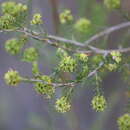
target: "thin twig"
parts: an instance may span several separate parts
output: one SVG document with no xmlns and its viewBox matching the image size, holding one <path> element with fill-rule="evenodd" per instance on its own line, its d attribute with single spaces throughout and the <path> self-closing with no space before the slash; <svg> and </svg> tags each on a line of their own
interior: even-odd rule
<svg viewBox="0 0 130 130">
<path fill-rule="evenodd" d="M 97 68 L 88 74 L 87 78 L 89 78 L 97 73 L 97 72 L 104 64 L 104 62 L 101 62 Z"/>
<path fill-rule="evenodd" d="M 50 85 L 54 87 L 61 87 L 68 86 L 73 87 L 75 84 L 75 82 L 61 83 L 47 83 L 47 82 L 42 80 L 36 79 L 30 78 L 32 79 L 25 78 L 27 79 L 23 78 L 22 81 L 25 82 L 32 82 L 30 83 L 35 82 L 33 83 L 38 82 L 42 82 L 43 84 Z"/>
<path fill-rule="evenodd" d="M 120 24 L 107 28 L 109 29 L 106 29 L 103 31 L 99 33 L 98 33 L 90 38 L 89 40 L 85 41 L 84 46 L 85 47 L 89 46 L 88 45 L 101 37 L 104 37 L 102 36 L 107 35 L 111 33 L 122 29 L 130 26 L 130 22 L 125 22 Z"/>
<path fill-rule="evenodd" d="M 23 30 L 17 30 L 18 32 L 22 32 L 31 37 L 37 40 L 44 41 L 44 42 L 56 47 L 60 47 L 69 51 L 81 53 L 96 53 L 100 54 L 111 53 L 113 51 L 118 51 L 122 53 L 127 52 L 129 52 L 130 51 L 130 47 L 126 48 L 114 49 L 107 49 L 109 50 L 101 49 L 97 48 L 90 45 L 85 45 L 91 50 L 76 50 L 78 49 L 73 50 L 65 48 L 62 45 L 61 47 L 61 43 L 66 44 L 64 43 L 73 45 L 78 46 L 84 48 L 84 44 L 73 40 L 69 40 L 64 38 L 51 35 L 48 35 L 44 38 L 42 38 L 40 33 L 29 31 L 26 29 Z M 107 31 L 107 33 L 113 30 L 112 27 L 111 29 Z M 105 33 L 105 30 L 103 34 L 103 31 L 99 36 L 99 37 Z M 126 23 L 122 24 L 122 26 L 120 25 L 119 27 L 122 27 L 124 25 L 126 25 L 124 24 Z M 130 27 L 130 23 L 129 21 L 129 25 Z M 59 44 L 58 42 L 60 42 L 60 46 Z"/>
<path fill-rule="evenodd" d="M 27 82 L 32 82 L 30 83 L 35 82 L 33 83 L 38 82 L 42 82 L 43 84 L 50 85 L 56 88 L 59 87 L 68 87 L 66 86 L 71 87 L 77 86 L 75 85 L 81 82 L 80 81 L 76 82 L 74 81 L 66 83 L 47 83 L 47 82 L 42 80 L 36 79 L 30 78 L 32 79 L 24 78 L 23 77 L 22 81 Z M 104 65 L 104 62 L 102 62 L 98 64 L 100 65 L 87 75 L 87 79 L 91 77 L 96 74 L 99 69 Z"/>
</svg>

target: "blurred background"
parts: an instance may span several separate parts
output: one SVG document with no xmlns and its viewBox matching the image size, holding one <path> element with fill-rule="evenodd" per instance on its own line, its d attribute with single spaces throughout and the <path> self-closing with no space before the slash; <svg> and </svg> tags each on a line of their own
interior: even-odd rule
<svg viewBox="0 0 130 130">
<path fill-rule="evenodd" d="M 24 76 L 31 76 L 31 64 L 25 63 L 20 61 L 18 57 L 12 56 L 5 52 L 4 45 L 4 41 L 15 35 L 11 33 L 9 34 L 2 34 L 1 32 L 0 37 L 0 100 L 0 130 L 117 130 L 117 126 L 116 121 L 119 116 L 125 111 L 123 107 L 127 101 L 124 92 L 126 86 L 122 81 L 119 73 L 110 73 L 106 76 L 105 76 L 102 84 L 105 96 L 109 102 L 108 107 L 106 111 L 102 113 L 98 113 L 94 112 L 91 108 L 91 100 L 93 96 L 93 92 L 90 86 L 85 85 L 82 87 L 78 86 L 74 94 L 72 101 L 72 109 L 70 112 L 63 114 L 57 113 L 54 109 L 52 103 L 44 98 L 38 95 L 34 92 L 32 84 L 26 84 L 22 83 L 17 87 L 13 88 L 5 84 L 3 78 L 4 73 L 10 68 L 16 69 Z M 64 33 L 65 27 L 59 26 L 58 13 L 64 9 L 70 9 L 75 18 L 84 17 L 91 19 L 97 30 L 95 31 L 100 31 L 106 28 L 106 27 L 121 23 L 121 22 L 125 21 L 118 11 L 108 11 L 104 6 L 102 0 L 21 0 L 22 3 L 27 3 L 30 8 L 30 18 L 33 13 L 39 12 L 42 14 L 44 22 L 44 28 L 50 33 L 56 35 L 63 35 L 66 37 L 71 38 L 71 36 L 67 36 L 67 32 L 65 35 Z M 52 47 L 37 43 L 37 41 L 31 41 L 33 45 L 40 48 L 41 57 L 39 62 L 40 64 L 40 70 L 45 74 L 50 74 L 53 67 L 57 62 L 55 54 L 56 50 Z M 121 36 L 124 31 L 114 32 L 107 40 L 106 45 L 105 43 L 106 48 L 116 48 L 118 43 L 121 39 L 120 35 Z M 130 11 L 130 0 L 123 0 L 122 5 L 122 10 Z M 4 2 L 7 0 L 0 0 L 0 2 Z M 20 0 L 16 0 L 14 1 L 20 2 Z M 68 28 L 68 32 L 72 30 Z M 89 36 L 85 37 L 86 40 Z"/>
</svg>

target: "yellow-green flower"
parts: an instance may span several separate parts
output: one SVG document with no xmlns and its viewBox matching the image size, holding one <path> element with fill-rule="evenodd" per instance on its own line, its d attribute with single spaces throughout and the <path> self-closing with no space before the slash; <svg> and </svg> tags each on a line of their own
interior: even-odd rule
<svg viewBox="0 0 130 130">
<path fill-rule="evenodd" d="M 61 14 L 60 12 L 60 16 L 59 14 L 61 24 L 65 24 L 73 21 L 73 17 L 70 10 L 64 10 Z"/>
<path fill-rule="evenodd" d="M 67 97 L 64 96 L 58 99 L 57 100 L 55 104 L 55 107 L 58 112 L 63 113 L 70 111 L 71 107 L 70 103 L 67 98 Z"/>
<path fill-rule="evenodd" d="M 44 95 L 47 95 L 45 96 L 49 99 L 53 96 L 55 92 L 55 88 L 51 85 L 52 81 L 51 83 L 51 78 L 48 76 L 44 75 L 39 78 L 39 79 L 43 81 L 43 82 L 44 83 L 40 82 L 35 83 L 35 87 L 34 88 L 37 93 Z"/>
<path fill-rule="evenodd" d="M 81 18 L 74 24 L 74 28 L 77 32 L 84 33 L 88 33 L 90 30 L 92 26 L 91 23 L 91 21 L 85 18 Z"/>
<path fill-rule="evenodd" d="M 21 4 L 23 3 L 18 3 L 10 1 L 6 2 L 3 2 L 1 5 L 1 7 L 3 15 L 7 15 L 7 14 L 12 16 L 13 18 L 14 16 L 15 22 L 14 26 L 16 27 L 20 27 L 24 25 L 22 24 L 25 24 L 27 13 L 28 9 L 27 5 Z"/>
<path fill-rule="evenodd" d="M 16 19 L 12 16 L 10 14 L 6 14 L 0 17 L 0 29 L 10 29 L 14 28 L 16 21 Z"/>
<path fill-rule="evenodd" d="M 122 59 L 121 58 L 121 53 L 118 51 L 113 51 L 109 54 L 111 54 L 113 60 L 114 60 L 118 63 L 120 63 Z"/>
<path fill-rule="evenodd" d="M 67 56 L 65 57 L 61 60 L 59 65 L 59 69 L 64 72 L 74 72 L 75 69 L 77 64 L 76 63 L 75 59 L 74 59 L 69 56 Z"/>
<path fill-rule="evenodd" d="M 31 48 L 27 48 L 24 52 L 23 57 L 23 61 L 29 62 L 33 62 L 38 60 L 38 55 L 39 57 L 37 49 L 33 47 L 29 47 Z"/>
<path fill-rule="evenodd" d="M 104 96 L 97 95 L 99 96 L 94 96 L 92 100 L 92 107 L 95 111 L 100 112 L 104 111 L 106 109 L 107 103 L 105 98 L 104 97 Z"/>
<path fill-rule="evenodd" d="M 15 70 L 10 69 L 6 74 L 5 72 L 4 79 L 7 85 L 16 86 L 21 82 L 21 77 L 17 71 Z"/>
<path fill-rule="evenodd" d="M 117 121 L 119 129 L 120 130 L 130 130 L 130 115 L 128 114 L 124 114 L 123 116 L 119 117 L 119 119 Z"/>
<path fill-rule="evenodd" d="M 105 66 L 109 71 L 113 71 L 117 69 L 117 67 L 118 67 L 116 63 L 111 64 L 111 63 L 107 64 Z"/>
<path fill-rule="evenodd" d="M 82 53 L 77 53 L 76 56 L 76 58 L 82 62 L 85 62 L 85 64 L 88 60 L 88 56 L 86 54 Z"/>
<path fill-rule="evenodd" d="M 5 13 L 8 14 L 12 15 L 12 16 L 16 17 L 22 14 L 23 13 L 25 13 L 28 9 L 27 5 L 25 5 L 21 3 L 17 3 L 12 1 L 7 1 L 9 2 L 5 2 L 1 4 L 2 11 L 5 15 Z"/>
<path fill-rule="evenodd" d="M 31 24 L 38 25 L 38 24 L 42 24 L 43 23 L 41 14 L 37 13 L 36 14 L 35 13 L 31 22 Z"/>
<path fill-rule="evenodd" d="M 25 42 L 26 41 L 24 41 L 20 39 L 13 38 L 8 40 L 7 40 L 5 44 L 5 50 L 11 54 L 14 55 L 19 53 Z"/>
</svg>

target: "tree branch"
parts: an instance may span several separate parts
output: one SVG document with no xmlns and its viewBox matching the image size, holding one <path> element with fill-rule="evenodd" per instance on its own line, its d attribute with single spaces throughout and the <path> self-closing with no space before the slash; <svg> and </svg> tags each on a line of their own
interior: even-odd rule
<svg viewBox="0 0 130 130">
<path fill-rule="evenodd" d="M 1 30 L 0 32 L 12 32 L 14 31 L 23 33 L 28 36 L 36 40 L 41 41 L 45 43 L 55 47 L 59 47 L 67 50 L 68 51 L 79 53 L 88 53 L 86 54 L 90 53 L 103 54 L 109 53 L 113 51 L 118 51 L 122 53 L 127 52 L 129 52 L 130 51 L 130 47 L 126 48 L 112 49 L 104 50 L 106 49 L 100 49 L 93 46 L 89 45 L 92 41 L 93 42 L 101 37 L 102 37 L 113 32 L 130 26 L 130 22 L 126 22 L 122 23 L 118 25 L 111 27 L 93 36 L 88 40 L 84 43 L 79 42 L 74 40 L 70 40 L 65 38 L 51 35 L 49 35 L 45 33 L 40 33 L 30 30 L 26 28 L 11 30 Z M 76 47 L 78 47 L 81 49 L 74 49 L 72 50 L 71 48 L 67 48 L 62 45 L 67 44 L 72 45 Z M 86 50 L 87 47 L 90 50 Z"/>
<path fill-rule="evenodd" d="M 104 37 L 102 36 L 107 35 L 111 33 L 119 30 L 130 26 L 130 22 L 126 22 L 119 24 L 111 27 L 99 33 L 98 33 L 90 38 L 89 40 L 85 41 L 84 46 L 85 47 L 89 46 L 88 45 L 101 37 Z"/>
<path fill-rule="evenodd" d="M 27 82 L 32 82 L 30 83 L 35 82 L 42 82 L 43 84 L 50 85 L 56 88 L 59 87 L 73 87 L 77 84 L 81 82 L 80 81 L 76 82 L 75 81 L 64 83 L 48 83 L 42 80 L 35 79 L 31 78 L 30 79 L 24 78 L 23 77 L 22 81 Z M 87 75 L 87 79 L 95 75 L 100 68 L 104 65 L 104 62 L 102 62 L 98 64 L 100 65 Z"/>
<path fill-rule="evenodd" d="M 40 82 L 44 84 L 53 86 L 54 87 L 61 87 L 66 86 L 73 87 L 75 84 L 75 82 L 61 83 L 48 83 L 42 80 L 34 79 L 33 78 L 29 79 L 25 78 L 27 79 L 22 79 L 22 81 L 27 82 L 32 82 L 30 83 L 35 82 Z"/>
</svg>

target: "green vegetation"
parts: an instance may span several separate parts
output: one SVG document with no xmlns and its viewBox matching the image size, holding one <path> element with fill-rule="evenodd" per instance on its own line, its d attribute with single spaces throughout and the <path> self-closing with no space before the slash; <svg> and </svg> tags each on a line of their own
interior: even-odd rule
<svg viewBox="0 0 130 130">
<path fill-rule="evenodd" d="M 29 18 L 27 17 L 28 9 L 27 5 L 19 3 L 9 1 L 1 4 L 2 16 L 0 16 L 0 31 L 7 32 L 15 32 L 19 33 L 19 36 L 8 40 L 5 43 L 5 49 L 9 54 L 13 55 L 22 54 L 19 58 L 23 62 L 28 62 L 32 64 L 32 77 L 28 78 L 22 76 L 15 70 L 10 69 L 4 76 L 4 79 L 7 85 L 14 86 L 18 86 L 20 82 L 32 83 L 34 87 L 33 87 L 37 94 L 41 95 L 45 95 L 46 99 L 54 99 L 55 101 L 54 106 L 57 111 L 63 113 L 67 112 L 71 110 L 71 98 L 76 86 L 83 83 L 87 80 L 92 81 L 95 85 L 96 89 L 96 96 L 94 96 L 91 103 L 92 109 L 97 112 L 101 112 L 105 111 L 108 105 L 107 100 L 103 94 L 101 84 L 104 74 L 113 71 L 120 72 L 127 77 L 128 73 L 123 69 L 127 69 L 124 65 L 130 65 L 126 53 L 130 51 L 129 47 L 125 48 L 123 47 L 118 49 L 112 50 L 101 49 L 90 45 L 92 41 L 93 42 L 99 38 L 117 30 L 130 26 L 129 22 L 114 26 L 113 30 L 108 28 L 104 32 L 98 33 L 82 43 L 83 39 L 82 35 L 88 37 L 95 33 L 100 28 L 95 27 L 93 20 L 97 19 L 98 25 L 102 24 L 106 21 L 101 19 L 105 19 L 105 14 L 101 13 L 101 17 L 97 16 L 91 18 L 81 17 L 76 20 L 71 11 L 67 9 L 60 13 L 59 17 L 61 25 L 67 27 L 66 32 L 69 33 L 67 26 L 71 27 L 73 32 L 69 32 L 74 34 L 72 40 L 62 37 L 55 36 L 51 35 L 46 32 L 37 32 L 30 28 L 26 27 L 25 21 Z M 40 51 L 36 47 L 32 45 L 26 49 L 25 44 L 27 44 L 29 38 L 36 40 L 44 44 L 44 43 L 57 48 L 56 54 L 59 61 L 58 61 L 57 65 L 53 70 L 52 74 L 48 75 L 43 74 L 39 71 L 38 64 L 38 60 L 40 60 Z M 118 124 L 120 130 L 130 130 L 130 114 L 125 114 L 117 120 Z M 121 0 L 104 0 L 104 5 L 110 10 L 115 9 L 119 9 L 121 6 Z M 40 24 L 44 24 L 41 14 L 35 13 L 32 17 L 30 21 L 30 26 L 34 26 L 38 28 Z M 55 92 L 61 88 L 65 88 L 66 92 L 63 92 L 60 97 L 55 99 Z M 72 78 L 63 81 L 64 73 L 71 75 L 73 75 Z M 94 15 L 96 11 L 100 13 L 102 9 L 99 4 L 92 13 Z M 100 43 L 104 46 L 104 42 L 104 41 Z"/>
</svg>

